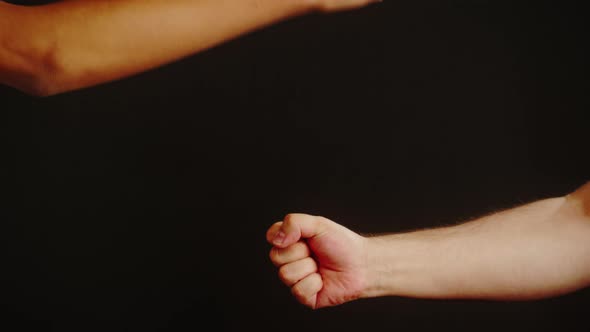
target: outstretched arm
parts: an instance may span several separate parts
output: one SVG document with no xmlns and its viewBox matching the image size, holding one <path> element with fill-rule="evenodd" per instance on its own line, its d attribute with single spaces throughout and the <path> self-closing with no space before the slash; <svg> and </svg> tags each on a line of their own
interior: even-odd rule
<svg viewBox="0 0 590 332">
<path fill-rule="evenodd" d="M 291 17 L 317 11 L 329 11 L 361 7 L 375 1 L 367 0 L 140 0 L 112 0 L 98 1 L 68 0 L 45 6 L 23 7 L 0 2 L 0 82 L 17 88 L 32 94 L 44 96 L 91 86 L 129 76 L 179 59 L 211 47 L 235 37 Z"/>
<path fill-rule="evenodd" d="M 314 308 L 340 304 L 353 299 L 382 296 L 398 296 L 428 298 L 451 298 L 505 300 L 527 300 L 549 297 L 567 293 L 590 285 L 590 182 L 570 195 L 543 200 L 454 226 L 413 232 L 372 237 L 363 237 L 326 219 L 304 215 L 290 215 L 283 222 L 272 225 L 266 237 L 275 246 L 271 251 L 271 258 L 280 268 L 279 273 L 283 281 L 294 286 L 308 277 L 303 272 L 312 271 L 320 277 L 313 287 L 305 285 L 299 287 L 305 289 L 298 298 L 313 299 L 304 303 Z M 317 268 L 307 265 L 306 270 L 291 268 L 306 255 L 301 246 L 308 250 Z M 353 287 L 343 281 L 354 280 Z M 326 285 L 341 285 L 326 289 Z M 281 242 L 282 236 L 276 234 L 285 234 L 285 240 Z"/>
</svg>

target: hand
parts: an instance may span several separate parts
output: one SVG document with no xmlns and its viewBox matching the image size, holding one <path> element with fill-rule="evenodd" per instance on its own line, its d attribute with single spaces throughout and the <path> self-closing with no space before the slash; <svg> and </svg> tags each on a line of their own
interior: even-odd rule
<svg viewBox="0 0 590 332">
<path fill-rule="evenodd" d="M 382 0 L 308 0 L 313 3 L 313 7 L 317 8 L 320 12 L 333 12 L 337 11 L 350 10 L 359 8 L 375 3 L 382 2 Z"/>
<path fill-rule="evenodd" d="M 282 222 L 278 222 L 271 226 L 267 232 L 267 240 L 274 245 L 270 252 L 270 259 L 279 269 L 279 277 L 286 285 L 290 287 L 293 294 L 299 302 L 313 309 L 337 305 L 359 298 L 366 286 L 367 280 L 367 253 L 366 249 L 367 239 L 328 219 L 304 214 L 288 214 Z"/>
</svg>

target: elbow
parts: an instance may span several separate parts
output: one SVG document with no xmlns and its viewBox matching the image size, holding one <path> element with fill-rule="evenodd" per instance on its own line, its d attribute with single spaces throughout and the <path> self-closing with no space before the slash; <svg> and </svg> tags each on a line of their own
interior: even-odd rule
<svg viewBox="0 0 590 332">
<path fill-rule="evenodd" d="M 63 38 L 60 33 L 60 28 L 56 18 L 51 18 L 44 14 L 39 13 L 34 9 L 21 9 L 17 7 L 11 7 L 4 10 L 9 18 L 13 17 L 12 22 L 22 21 L 22 27 L 8 33 L 3 33 L 5 28 L 11 27 L 10 22 L 0 25 L 0 83 L 3 83 L 31 96 L 42 97 L 52 96 L 60 93 L 75 89 L 79 83 L 81 75 L 74 75 L 77 69 L 71 60 L 75 58 L 74 52 L 75 44 Z"/>
<path fill-rule="evenodd" d="M 38 97 L 48 97 L 68 92 L 82 89 L 94 86 L 111 80 L 113 78 L 94 69 L 99 67 L 94 59 L 82 55 L 78 52 L 74 52 L 71 48 L 63 48 L 54 47 L 45 52 L 37 61 L 33 75 L 34 79 L 29 88 L 29 94 Z"/>
<path fill-rule="evenodd" d="M 23 92 L 35 97 L 40 97 L 40 98 L 53 96 L 73 89 L 70 83 L 73 76 L 66 66 L 60 53 L 53 50 L 50 50 L 39 57 L 33 65 L 29 75 L 30 79 L 28 84 L 24 87 Z"/>
<path fill-rule="evenodd" d="M 40 78 L 39 81 L 22 91 L 32 96 L 40 98 L 44 98 L 53 96 L 61 93 L 66 91 L 58 89 L 52 82 L 48 82 L 44 79 Z"/>
<path fill-rule="evenodd" d="M 40 98 L 53 96 L 66 91 L 58 82 L 59 82 L 56 78 L 57 75 L 52 71 L 48 71 L 43 68 L 36 67 L 26 71 L 20 71 L 17 73 L 3 78 L 1 83 L 3 83 L 14 88 L 27 95 Z"/>
<path fill-rule="evenodd" d="M 25 94 L 36 97 L 48 97 L 60 93 L 64 89 L 60 89 L 55 78 L 55 70 L 49 70 L 35 61 L 28 60 L 25 65 L 21 65 L 25 62 L 20 62 L 18 66 L 9 65 L 7 69 L 0 71 L 0 83 L 10 86 Z"/>
<path fill-rule="evenodd" d="M 45 44 L 45 45 L 34 47 L 30 47 L 28 52 L 22 52 L 13 57 L 16 67 L 14 71 L 16 73 L 8 83 L 12 86 L 26 94 L 36 97 L 47 97 L 52 96 L 78 88 L 76 76 L 72 66 L 68 64 L 67 58 L 64 50 L 58 46 Z"/>
<path fill-rule="evenodd" d="M 15 84 L 14 86 L 19 90 L 24 93 L 33 97 L 43 98 L 53 96 L 58 94 L 64 92 L 56 86 L 56 84 L 51 81 L 41 73 L 33 73 L 28 81 L 22 84 Z"/>
<path fill-rule="evenodd" d="M 39 72 L 28 72 L 26 73 L 19 73 L 7 76 L 1 77 L 1 83 L 11 87 L 27 95 L 35 97 L 48 97 L 60 93 L 60 90 L 41 73 Z"/>
</svg>

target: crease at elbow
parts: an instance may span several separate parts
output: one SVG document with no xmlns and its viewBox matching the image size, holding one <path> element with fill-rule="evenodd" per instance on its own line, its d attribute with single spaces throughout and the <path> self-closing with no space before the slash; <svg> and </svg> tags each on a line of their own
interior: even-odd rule
<svg viewBox="0 0 590 332">
<path fill-rule="evenodd" d="M 9 85 L 11 85 L 22 92 L 35 97 L 47 97 L 52 96 L 58 94 L 62 91 L 52 82 L 50 77 L 46 76 L 45 73 L 39 71 L 35 71 L 17 80 L 17 82 Z"/>
<path fill-rule="evenodd" d="M 64 60 L 63 50 L 58 47 L 56 43 L 50 43 L 46 42 L 40 43 L 34 43 L 25 47 L 6 47 L 5 49 L 9 51 L 12 70 L 9 70 L 9 74 L 4 78 L 7 84 L 27 94 L 37 97 L 49 97 L 67 91 L 68 82 L 71 81 L 71 70 L 68 69 Z"/>
<path fill-rule="evenodd" d="M 63 59 L 64 59 L 62 52 L 59 48 L 51 46 L 39 55 L 33 67 L 32 75 L 33 79 L 30 88 L 30 94 L 39 97 L 47 97 L 59 94 L 67 91 L 67 83 L 71 75 L 67 69 Z"/>
</svg>

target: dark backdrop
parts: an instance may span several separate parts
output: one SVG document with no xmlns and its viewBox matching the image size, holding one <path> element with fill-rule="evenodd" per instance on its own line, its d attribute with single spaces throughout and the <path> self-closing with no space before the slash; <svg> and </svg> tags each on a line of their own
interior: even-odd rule
<svg viewBox="0 0 590 332">
<path fill-rule="evenodd" d="M 334 308 L 312 311 L 297 304 L 279 281 L 267 256 L 265 229 L 290 211 L 324 215 L 358 232 L 389 232 L 444 225 L 543 198 L 566 194 L 589 179 L 587 65 L 585 22 L 578 9 L 559 1 L 388 1 L 361 11 L 293 19 L 172 64 L 125 80 L 45 99 L 32 98 L 5 87 L 0 88 L 0 128 L 3 142 L 1 232 L 4 318 L 0 330 L 73 331 L 247 331 L 397 330 L 588 331 L 589 290 L 552 299 L 518 303 L 417 300 L 391 297 L 358 301 Z"/>
</svg>

